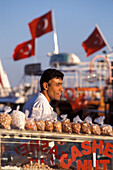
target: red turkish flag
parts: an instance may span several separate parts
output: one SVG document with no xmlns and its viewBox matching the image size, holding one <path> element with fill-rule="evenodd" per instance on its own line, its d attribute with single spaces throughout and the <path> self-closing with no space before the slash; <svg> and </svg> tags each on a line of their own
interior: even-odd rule
<svg viewBox="0 0 113 170">
<path fill-rule="evenodd" d="M 88 38 L 88 39 L 83 42 L 82 41 L 82 45 L 87 54 L 87 57 L 92 54 L 96 52 L 105 46 L 106 46 L 106 44 L 101 35 L 98 29 L 97 30 L 97 26 L 92 33 Z"/>
<path fill-rule="evenodd" d="M 33 38 L 39 37 L 46 33 L 51 32 L 49 31 L 53 31 L 52 18 L 52 11 L 49 11 L 49 12 L 42 16 L 35 19 L 28 24 L 32 37 Z"/>
<path fill-rule="evenodd" d="M 27 41 L 20 44 L 16 46 L 16 48 L 14 50 L 13 56 L 12 56 L 15 61 L 18 60 L 28 58 L 35 55 L 35 40 L 33 39 L 28 41 Z"/>
</svg>

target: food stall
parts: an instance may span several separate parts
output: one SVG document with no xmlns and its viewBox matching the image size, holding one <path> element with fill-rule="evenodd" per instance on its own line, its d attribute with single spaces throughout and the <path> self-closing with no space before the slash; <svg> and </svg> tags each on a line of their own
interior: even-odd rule
<svg viewBox="0 0 113 170">
<path fill-rule="evenodd" d="M 23 128 L 25 129 L 10 129 L 0 128 L 0 158 L 1 169 L 10 169 L 10 167 L 15 169 L 33 169 L 31 168 L 38 169 L 87 169 L 87 167 L 94 169 L 100 169 L 113 170 L 113 161 L 112 157 L 113 149 L 113 141 L 112 130 L 110 130 L 111 126 L 106 129 L 101 129 L 98 134 L 98 127 L 89 129 L 89 126 L 87 122 L 82 122 L 77 124 L 71 123 L 72 130 L 69 128 L 69 124 L 65 127 L 62 123 L 62 130 L 56 129 L 58 130 L 53 129 L 49 131 L 49 129 L 42 130 L 36 129 L 32 129 L 34 125 L 30 129 Z M 90 127 L 94 127 L 92 124 Z M 67 123 L 66 118 L 65 121 Z M 77 126 L 80 125 L 82 126 Z M 69 123 L 69 119 L 68 122 Z"/>
</svg>

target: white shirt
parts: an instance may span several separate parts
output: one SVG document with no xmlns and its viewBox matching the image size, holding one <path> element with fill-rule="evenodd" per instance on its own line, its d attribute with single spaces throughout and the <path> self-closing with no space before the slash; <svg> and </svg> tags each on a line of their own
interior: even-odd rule
<svg viewBox="0 0 113 170">
<path fill-rule="evenodd" d="M 32 117 L 36 118 L 34 119 L 37 120 L 41 120 L 39 119 L 44 120 L 52 120 L 56 119 L 55 120 L 57 119 L 57 115 L 53 110 L 53 109 L 49 103 L 46 97 L 41 93 L 39 93 L 37 99 L 36 99 L 34 104 L 32 108 L 31 118 Z"/>
<path fill-rule="evenodd" d="M 24 105 L 23 111 L 24 113 L 27 109 L 28 110 L 30 114 L 29 117 L 33 117 L 36 121 L 40 119 L 47 120 L 57 120 L 57 113 L 54 112 L 53 109 L 49 103 L 47 99 L 43 94 L 39 92 L 37 96 L 35 96 L 26 102 L 25 107 Z M 55 146 L 54 145 L 54 142 L 50 142 L 49 145 L 51 147 Z"/>
</svg>

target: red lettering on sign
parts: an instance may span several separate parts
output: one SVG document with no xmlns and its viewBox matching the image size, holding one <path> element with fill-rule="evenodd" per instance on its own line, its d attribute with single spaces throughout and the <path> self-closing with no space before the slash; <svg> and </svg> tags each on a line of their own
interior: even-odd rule
<svg viewBox="0 0 113 170">
<path fill-rule="evenodd" d="M 47 141 L 43 141 L 40 143 L 42 143 L 41 147 L 41 151 L 44 152 L 48 152 L 48 150 L 49 142 Z"/>
<path fill-rule="evenodd" d="M 72 161 L 73 163 L 75 161 L 77 157 L 80 157 L 84 155 L 75 147 L 77 146 L 72 146 L 71 149 Z"/>
<path fill-rule="evenodd" d="M 47 164 L 46 160 L 43 158 L 41 158 L 40 162 L 46 164 Z"/>
<path fill-rule="evenodd" d="M 60 163 L 63 168 L 68 169 L 70 167 L 71 163 L 71 159 L 72 158 L 68 159 L 68 163 L 67 164 L 63 161 L 67 159 L 68 155 L 69 154 L 63 154 L 60 158 Z"/>
<path fill-rule="evenodd" d="M 96 153 L 96 149 L 99 149 L 99 154 L 102 154 L 103 152 L 103 141 L 99 141 L 99 143 L 98 145 L 96 140 L 93 140 L 92 147 L 92 152 L 95 153 Z"/>
<path fill-rule="evenodd" d="M 84 166 L 81 161 L 82 160 L 77 160 L 77 170 L 82 170 L 80 169 L 85 170 L 87 170 L 87 160 L 84 160 Z"/>
<path fill-rule="evenodd" d="M 92 160 L 88 160 L 88 164 L 89 165 L 88 168 L 89 166 L 89 170 L 92 169 Z"/>
<path fill-rule="evenodd" d="M 100 160 L 100 163 L 103 164 L 103 170 L 107 170 L 106 164 L 109 164 L 110 162 L 110 160 Z"/>
<path fill-rule="evenodd" d="M 20 154 L 18 148 L 14 148 L 15 152 L 19 155 Z"/>
<path fill-rule="evenodd" d="M 50 154 L 54 154 L 56 158 L 57 156 L 57 144 L 56 146 L 55 144 L 49 152 Z"/>
<path fill-rule="evenodd" d="M 90 145 L 89 147 L 90 143 L 89 141 L 84 141 L 84 143 L 83 141 L 81 145 L 83 149 L 87 149 L 85 150 L 84 150 L 81 152 L 85 155 L 87 155 L 91 153 L 91 147 Z M 86 150 L 87 150 L 87 151 L 86 152 Z"/>
<path fill-rule="evenodd" d="M 23 144 L 19 146 L 21 151 L 21 152 L 25 152 L 20 154 L 23 156 L 26 155 L 30 152 L 29 151 L 26 143 Z M 21 148 L 22 148 L 22 149 L 21 150 Z"/>
<path fill-rule="evenodd" d="M 106 156 L 110 158 L 112 158 L 112 154 L 108 153 L 109 152 L 113 153 L 113 144 L 111 144 L 107 142 L 105 147 L 104 154 Z M 112 149 L 111 150 L 111 148 L 112 148 Z"/>
<path fill-rule="evenodd" d="M 96 165 L 95 170 L 99 170 L 99 162 L 100 161 L 96 160 Z"/>
<path fill-rule="evenodd" d="M 39 150 L 39 140 L 38 142 L 37 140 L 35 144 L 34 141 L 30 141 L 30 151 L 33 152 L 33 150 L 35 147 L 38 153 Z"/>
</svg>

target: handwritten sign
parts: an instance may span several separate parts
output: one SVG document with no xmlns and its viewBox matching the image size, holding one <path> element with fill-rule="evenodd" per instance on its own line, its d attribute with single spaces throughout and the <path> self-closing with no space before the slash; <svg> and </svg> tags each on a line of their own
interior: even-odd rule
<svg viewBox="0 0 113 170">
<path fill-rule="evenodd" d="M 54 157 L 59 159 L 60 164 L 63 168 L 68 169 L 71 165 L 72 163 L 76 161 L 77 165 L 77 170 L 81 170 L 82 169 L 87 170 L 87 168 L 91 169 L 93 166 L 93 160 L 84 160 L 83 162 L 79 159 L 77 158 L 82 158 L 82 156 L 83 156 L 95 153 L 96 153 L 98 149 L 98 152 L 101 156 L 102 154 L 107 157 L 110 158 L 112 158 L 113 150 L 113 144 L 106 142 L 106 144 L 103 143 L 103 140 L 98 140 L 100 141 L 94 140 L 93 139 L 92 143 L 88 141 L 85 141 L 81 143 L 81 148 L 80 150 L 74 145 L 73 144 L 67 154 L 65 151 L 60 151 L 61 153 L 60 157 L 58 157 L 58 146 L 55 144 L 51 149 L 49 146 L 49 142 L 47 141 L 36 141 L 35 145 L 31 140 L 28 145 L 28 143 L 21 144 L 18 148 L 15 148 L 15 152 L 20 155 L 24 156 L 29 154 L 29 152 L 33 152 L 34 148 L 37 152 L 41 151 L 43 153 L 47 153 L 51 155 L 51 159 L 52 164 L 54 163 L 53 158 L 53 154 L 54 156 Z M 109 159 L 105 160 L 106 159 L 102 160 L 101 159 L 99 160 L 95 160 L 95 166 L 96 170 L 100 169 L 99 168 L 99 165 L 103 166 L 103 170 L 106 170 L 107 168 L 107 164 L 110 164 L 110 160 Z M 46 164 L 46 158 L 42 158 L 44 159 L 41 159 L 41 164 L 42 162 Z M 30 161 L 38 162 L 37 161 L 39 160 L 35 159 L 30 159 Z M 71 157 L 68 157 L 68 153 L 72 154 L 71 155 Z"/>
</svg>

